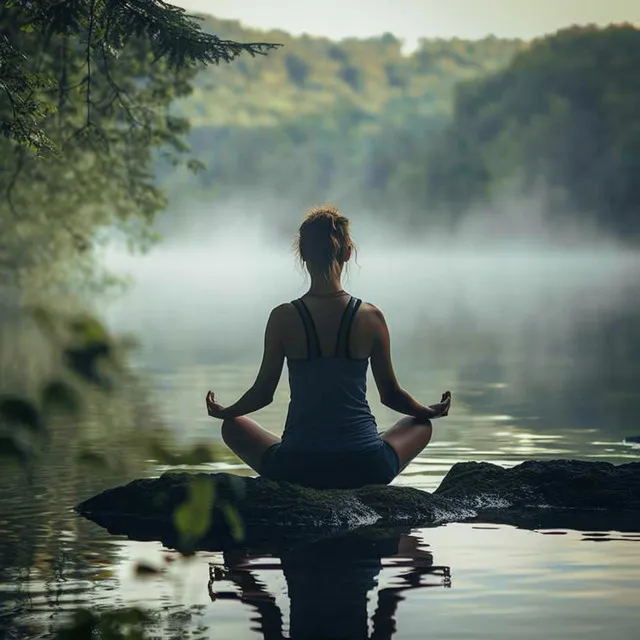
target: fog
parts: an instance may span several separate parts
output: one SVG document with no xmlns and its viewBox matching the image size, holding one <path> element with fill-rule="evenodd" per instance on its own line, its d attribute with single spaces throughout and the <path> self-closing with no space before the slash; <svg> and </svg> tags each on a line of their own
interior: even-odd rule
<svg viewBox="0 0 640 640">
<path fill-rule="evenodd" d="M 384 225 L 361 211 L 350 212 L 353 236 L 358 246 L 357 258 L 350 263 L 345 285 L 350 292 L 381 307 L 389 323 L 396 369 L 408 386 L 455 386 L 475 404 L 487 401 L 487 388 L 503 389 L 497 412 L 520 407 L 524 416 L 541 403 L 555 411 L 573 411 L 575 426 L 590 425 L 602 415 L 615 416 L 620 429 L 630 428 L 627 409 L 607 414 L 606 403 L 615 393 L 629 395 L 637 374 L 633 354 L 640 344 L 640 256 L 590 232 L 548 227 L 541 210 L 523 204 L 513 213 L 503 209 L 465 220 L 454 230 L 437 229 L 412 236 L 394 224 Z M 195 365 L 257 368 L 260 360 L 265 322 L 272 307 L 304 294 L 309 282 L 294 253 L 293 240 L 300 217 L 272 225 L 269 215 L 247 214 L 230 204 L 225 216 L 213 216 L 204 206 L 175 237 L 169 237 L 145 256 L 134 256 L 112 249 L 105 259 L 112 271 L 129 274 L 133 284 L 126 294 L 105 305 L 109 324 L 117 331 L 134 334 L 140 343 L 136 361 L 145 369 L 166 372 Z"/>
<path fill-rule="evenodd" d="M 400 343 L 416 330 L 427 333 L 430 326 L 443 327 L 465 321 L 480 331 L 501 336 L 532 324 L 539 327 L 544 340 L 555 341 L 587 316 L 603 316 L 627 304 L 638 275 L 639 256 L 586 229 L 552 227 L 545 221 L 542 207 L 522 200 L 517 207 L 505 205 L 492 211 L 468 216 L 453 230 L 440 228 L 412 234 L 402 225 L 373 220 L 365 211 L 344 212 L 351 217 L 353 237 L 358 247 L 356 258 L 347 265 L 346 287 L 356 295 L 383 308 Z M 143 256 L 133 256 L 114 248 L 106 254 L 106 265 L 116 273 L 129 275 L 133 283 L 129 291 L 108 307 L 108 319 L 117 329 L 161 337 L 159 347 L 175 352 L 181 346 L 205 340 L 204 350 L 243 351 L 261 343 L 263 325 L 272 306 L 303 294 L 309 280 L 294 254 L 294 238 L 301 216 L 282 219 L 287 207 L 269 203 L 270 211 L 246 214 L 260 209 L 239 201 L 217 206 L 215 215 L 205 207 L 191 213 L 181 229 Z"/>
</svg>

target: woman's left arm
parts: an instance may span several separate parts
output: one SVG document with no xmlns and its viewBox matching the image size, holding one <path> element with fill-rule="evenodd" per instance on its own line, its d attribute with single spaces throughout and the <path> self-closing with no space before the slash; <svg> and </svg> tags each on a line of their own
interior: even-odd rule
<svg viewBox="0 0 640 640">
<path fill-rule="evenodd" d="M 281 306 L 273 309 L 268 320 L 265 332 L 263 359 L 257 377 L 251 388 L 235 403 L 225 408 L 213 401 L 213 393 L 209 392 L 207 396 L 207 406 L 209 415 L 221 419 L 229 419 L 245 415 L 259 410 L 270 404 L 273 400 L 274 394 L 281 376 L 284 360 L 284 352 L 281 335 Z"/>
</svg>

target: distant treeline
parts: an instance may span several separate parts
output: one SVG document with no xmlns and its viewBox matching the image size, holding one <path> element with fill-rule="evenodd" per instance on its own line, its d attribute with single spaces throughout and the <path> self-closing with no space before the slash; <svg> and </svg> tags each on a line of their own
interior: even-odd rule
<svg viewBox="0 0 640 640">
<path fill-rule="evenodd" d="M 206 28 L 227 39 L 279 41 L 286 46 L 266 58 L 245 58 L 230 66 L 207 68 L 195 77 L 193 94 L 177 104 L 177 113 L 191 121 L 190 141 L 194 155 L 207 166 L 198 176 L 166 166 L 160 169 L 161 180 L 174 204 L 189 199 L 215 203 L 236 195 L 275 196 L 292 204 L 291 210 L 329 199 L 343 206 L 357 206 L 416 225 L 435 220 L 451 226 L 474 205 L 489 205 L 503 194 L 546 193 L 549 216 L 583 216 L 620 235 L 637 237 L 640 230 L 637 213 L 640 185 L 634 178 L 640 173 L 640 87 L 636 70 L 640 61 L 640 31 L 631 26 L 570 28 L 531 43 L 490 37 L 479 41 L 423 40 L 415 52 L 403 56 L 402 43 L 390 34 L 371 39 L 334 41 L 307 36 L 295 38 L 278 30 L 265 33 L 243 28 L 239 23 L 205 18 Z M 163 231 L 169 232 L 185 218 L 165 217 Z"/>
<path fill-rule="evenodd" d="M 534 43 L 529 51 L 519 54 L 506 69 L 481 80 L 462 84 L 457 89 L 452 121 L 426 159 L 427 181 L 431 192 L 427 203 L 454 205 L 459 210 L 476 201 L 489 202 L 506 186 L 518 192 L 530 192 L 540 185 L 561 197 L 550 201 L 549 216 L 578 215 L 622 237 L 640 240 L 640 78 L 640 30 L 629 26 L 573 28 Z"/>
</svg>

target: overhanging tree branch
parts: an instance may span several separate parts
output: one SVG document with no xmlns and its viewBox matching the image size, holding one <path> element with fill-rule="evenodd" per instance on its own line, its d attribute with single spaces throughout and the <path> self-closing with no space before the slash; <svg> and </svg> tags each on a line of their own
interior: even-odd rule
<svg viewBox="0 0 640 640">
<path fill-rule="evenodd" d="M 4 78 L 6 69 L 10 69 L 15 82 L 5 83 L 4 89 L 18 108 L 10 115 L 3 115 L 0 108 L 0 131 L 13 141 L 39 151 L 53 150 L 55 146 L 41 125 L 47 114 L 45 103 L 34 96 L 34 90 L 47 83 L 54 86 L 58 95 L 57 105 L 64 105 L 63 93 L 66 89 L 66 56 L 62 56 L 62 68 L 59 77 L 50 78 L 38 73 L 37 65 L 21 50 L 21 43 L 31 32 L 50 39 L 56 35 L 66 37 L 75 36 L 86 43 L 87 80 L 85 97 L 87 108 L 84 130 L 91 124 L 92 88 L 95 75 L 99 70 L 94 64 L 96 56 L 104 56 L 106 51 L 113 57 L 120 55 L 131 41 L 145 39 L 154 61 L 163 59 L 170 68 L 176 69 L 204 64 L 229 63 L 244 53 L 252 56 L 263 55 L 282 45 L 275 43 L 258 42 L 242 43 L 222 39 L 201 29 L 197 18 L 190 15 L 183 9 L 161 0 L 7 0 L 0 7 L 0 75 Z"/>
</svg>

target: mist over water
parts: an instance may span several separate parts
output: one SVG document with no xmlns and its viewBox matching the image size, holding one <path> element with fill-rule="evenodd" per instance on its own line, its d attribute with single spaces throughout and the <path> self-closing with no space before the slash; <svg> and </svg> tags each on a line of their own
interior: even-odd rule
<svg viewBox="0 0 640 640">
<path fill-rule="evenodd" d="M 523 217 L 524 208 L 509 218 L 499 211 L 461 224 L 456 231 L 437 230 L 417 236 L 390 224 L 387 229 L 361 212 L 349 212 L 359 256 L 350 264 L 345 286 L 351 293 L 382 308 L 390 326 L 395 367 L 402 384 L 426 403 L 435 401 L 443 389 L 451 388 L 469 415 L 482 412 L 538 421 L 536 428 L 552 429 L 598 427 L 621 436 L 637 427 L 632 420 L 640 404 L 635 388 L 639 372 L 635 362 L 640 340 L 640 256 L 590 234 L 551 229 L 528 208 L 529 222 Z M 107 261 L 113 270 L 130 274 L 134 284 L 126 294 L 107 305 L 106 316 L 113 329 L 135 334 L 142 345 L 136 357 L 143 368 L 166 373 L 195 366 L 210 366 L 226 371 L 243 368 L 242 383 L 227 392 L 238 396 L 252 380 L 260 361 L 265 322 L 272 307 L 304 294 L 309 283 L 293 252 L 292 241 L 299 220 L 275 226 L 265 217 L 231 215 L 206 225 L 204 213 L 198 223 L 139 258 L 111 252 Z M 281 423 L 284 415 L 285 389 L 277 419 Z"/>
</svg>

